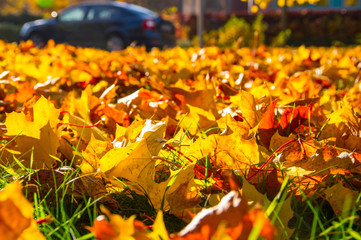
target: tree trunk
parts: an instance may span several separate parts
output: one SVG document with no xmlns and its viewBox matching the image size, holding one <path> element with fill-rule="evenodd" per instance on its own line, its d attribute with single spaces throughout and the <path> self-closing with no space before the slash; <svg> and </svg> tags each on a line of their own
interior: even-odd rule
<svg viewBox="0 0 361 240">
<path fill-rule="evenodd" d="M 287 30 L 287 20 L 288 22 L 287 17 L 287 1 L 285 1 L 285 3 L 282 9 L 281 24 L 281 29 L 282 27 L 281 31 L 283 31 Z"/>
<path fill-rule="evenodd" d="M 205 5 L 204 4 L 204 0 L 198 0 L 198 4 L 197 21 L 197 33 L 199 41 L 199 47 L 202 48 L 203 48 L 203 40 L 204 22 L 204 9 Z"/>
</svg>

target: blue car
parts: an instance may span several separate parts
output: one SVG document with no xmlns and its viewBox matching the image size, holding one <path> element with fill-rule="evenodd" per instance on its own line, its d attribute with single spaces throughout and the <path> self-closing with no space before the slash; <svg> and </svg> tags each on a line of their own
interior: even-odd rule
<svg viewBox="0 0 361 240">
<path fill-rule="evenodd" d="M 175 29 L 173 24 L 169 21 L 165 20 L 152 11 L 137 5 L 121 2 L 113 2 L 90 2 L 82 3 L 65 8 L 58 13 L 53 12 L 51 18 L 38 20 L 30 22 L 24 24 L 20 32 L 20 40 L 32 40 L 36 46 L 41 47 L 45 45 L 48 40 L 52 39 L 57 43 L 66 43 L 76 46 L 102 48 L 111 51 L 120 50 L 131 44 L 146 46 L 148 50 L 153 47 L 157 47 L 162 48 L 175 46 Z"/>
</svg>

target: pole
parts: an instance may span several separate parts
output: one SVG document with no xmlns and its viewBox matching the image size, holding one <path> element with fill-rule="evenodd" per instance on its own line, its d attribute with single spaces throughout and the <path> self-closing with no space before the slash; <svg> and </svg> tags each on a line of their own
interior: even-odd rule
<svg viewBox="0 0 361 240">
<path fill-rule="evenodd" d="M 199 47 L 202 48 L 203 48 L 203 40 L 204 22 L 204 0 L 198 0 L 197 3 L 198 3 L 197 20 L 197 33 L 199 40 Z"/>
<path fill-rule="evenodd" d="M 251 11 L 253 4 L 253 0 L 248 0 L 247 3 L 247 10 L 248 14 L 252 14 L 252 9 Z"/>
</svg>

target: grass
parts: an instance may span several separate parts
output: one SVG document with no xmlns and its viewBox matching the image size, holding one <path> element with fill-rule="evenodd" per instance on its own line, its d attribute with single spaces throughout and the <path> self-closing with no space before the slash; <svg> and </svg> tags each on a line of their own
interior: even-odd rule
<svg viewBox="0 0 361 240">
<path fill-rule="evenodd" d="M 49 239 L 93 239 L 94 235 L 87 230 L 85 226 L 91 226 L 94 221 L 99 214 L 98 208 L 100 199 L 92 199 L 88 197 L 79 198 L 67 193 L 69 187 L 68 180 L 73 176 L 64 177 L 64 182 L 56 188 L 43 195 L 39 191 L 34 194 L 34 218 L 38 220 L 41 219 L 46 219 L 50 217 L 52 221 L 48 223 L 39 224 L 40 231 Z M 294 215 L 285 227 L 288 227 L 296 229 L 290 239 L 361 239 L 361 227 L 359 223 L 360 212 L 355 206 L 350 213 L 339 216 L 335 215 L 330 205 L 325 199 L 319 198 L 315 195 L 308 198 L 303 192 L 300 198 L 296 200 L 293 197 L 292 203 Z M 146 196 L 142 196 L 129 189 L 127 189 L 122 192 L 117 194 L 113 194 L 114 198 L 121 207 L 114 212 L 126 218 L 136 214 L 138 220 L 142 221 L 147 225 L 153 225 L 152 217 L 156 215 L 156 211 L 149 201 Z M 272 222 L 276 222 L 279 214 L 288 196 L 287 191 L 292 185 L 297 184 L 291 179 L 286 178 L 278 195 L 272 199 L 271 204 L 265 209 L 265 213 L 269 216 Z M 164 216 L 164 221 L 169 232 L 178 232 L 187 224 L 173 215 L 166 213 Z M 10 180 L 13 175 L 21 175 L 20 171 L 9 175 L 9 171 L 5 170 L 1 172 L 1 184 L 3 188 Z M 360 203 L 361 193 L 358 197 L 356 206 Z M 26 183 L 28 178 L 24 178 L 24 183 Z M 30 168 L 26 172 L 33 172 Z"/>
<path fill-rule="evenodd" d="M 89 232 L 86 227 L 92 226 L 96 218 L 100 213 L 99 206 L 104 203 L 102 197 L 95 199 L 84 195 L 80 198 L 74 191 L 76 182 L 71 180 L 78 178 L 81 169 L 65 172 L 63 179 L 59 183 L 59 177 L 53 170 L 53 183 L 47 182 L 48 185 L 44 185 L 44 181 L 37 174 L 37 170 L 27 168 L 21 164 L 20 160 L 16 159 L 15 163 L 5 166 L 1 166 L 0 177 L 1 188 L 5 187 L 14 177 L 20 178 L 24 186 L 31 186 L 36 185 L 37 191 L 26 192 L 27 197 L 34 202 L 34 219 L 45 222 L 37 226 L 47 239 L 94 239 L 94 234 Z M 361 213 L 359 209 L 361 194 L 359 194 L 354 207 L 348 212 L 337 216 L 329 203 L 321 194 L 322 188 L 315 190 L 312 196 L 307 195 L 296 180 L 297 177 L 292 178 L 287 175 L 282 168 L 278 168 L 284 178 L 278 194 L 269 199 L 269 204 L 264 206 L 265 213 L 275 225 L 278 221 L 282 228 L 281 235 L 290 239 L 361 239 L 361 225 L 359 221 Z M 113 210 L 113 213 L 118 214 L 125 218 L 135 215 L 137 220 L 141 221 L 146 225 L 152 225 L 157 213 L 148 197 L 140 195 L 126 187 L 122 192 L 110 194 L 119 207 Z M 164 222 L 169 233 L 178 232 L 188 224 L 174 215 L 164 212 Z M 166 158 L 167 162 L 175 162 L 172 168 L 186 164 L 179 147 L 168 149 L 169 153 Z M 212 166 L 210 160 L 206 157 L 204 162 L 199 164 L 206 169 L 204 183 L 208 188 L 209 184 L 208 177 L 212 177 Z M 293 217 L 286 222 L 281 217 L 284 207 L 290 200 Z M 338 179 L 350 185 L 349 180 L 343 176 L 335 175 L 326 182 L 326 186 L 331 184 Z M 260 232 L 260 228 L 256 228 L 251 232 L 250 239 L 258 239 Z M 281 150 L 277 149 L 261 167 L 273 165 L 271 158 Z M 237 171 L 232 170 L 242 181 L 246 181 L 254 176 L 239 175 Z M 211 194 L 202 194 L 204 201 L 201 206 L 205 207 Z M 298 189 L 300 193 L 296 198 L 290 189 Z M 287 236 L 288 227 L 294 230 L 291 236 Z M 207 137 L 207 131 L 202 131 L 202 137 Z M 19 165 L 16 171 L 12 170 L 15 164 Z M 164 180 L 170 175 L 162 176 L 158 178 Z M 186 131 L 181 138 L 180 145 L 185 137 Z M 261 184 L 265 185 L 264 178 Z M 289 141 L 284 147 L 293 141 Z M 163 174 L 162 170 L 158 174 Z"/>
</svg>

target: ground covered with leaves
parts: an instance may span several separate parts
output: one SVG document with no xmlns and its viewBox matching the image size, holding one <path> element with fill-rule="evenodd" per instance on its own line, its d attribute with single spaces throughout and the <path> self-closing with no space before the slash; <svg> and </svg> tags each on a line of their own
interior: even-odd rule
<svg viewBox="0 0 361 240">
<path fill-rule="evenodd" d="M 30 41 L 19 45 L 0 42 L 0 88 L 1 150 L 0 235 L 8 239 L 221 239 L 350 238 L 361 239 L 359 219 L 360 212 L 361 162 L 361 47 L 343 48 L 269 48 L 261 46 L 256 49 L 242 48 L 221 49 L 214 47 L 147 51 L 143 48 L 128 48 L 120 53 L 55 44 L 51 41 L 44 49 L 36 49 Z"/>
</svg>

